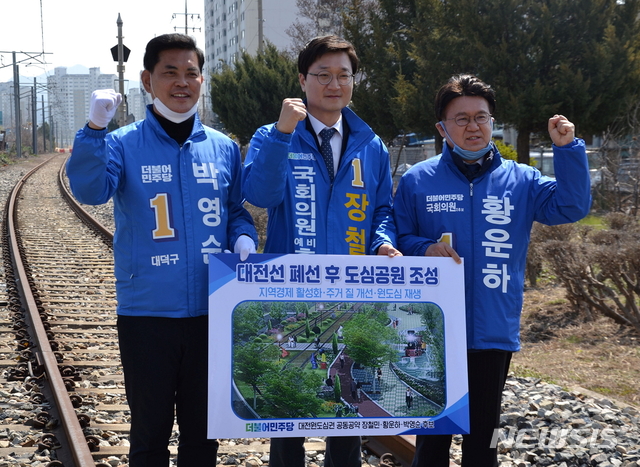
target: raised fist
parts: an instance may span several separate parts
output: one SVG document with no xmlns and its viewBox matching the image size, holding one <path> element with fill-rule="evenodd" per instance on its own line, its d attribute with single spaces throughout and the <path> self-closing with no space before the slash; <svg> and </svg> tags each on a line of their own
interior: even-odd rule
<svg viewBox="0 0 640 467">
<path fill-rule="evenodd" d="M 118 107 L 122 101 L 122 95 L 110 89 L 103 90 L 97 90 L 92 93 L 90 103 L 89 120 L 95 127 L 106 128 L 113 117 Z"/>
</svg>

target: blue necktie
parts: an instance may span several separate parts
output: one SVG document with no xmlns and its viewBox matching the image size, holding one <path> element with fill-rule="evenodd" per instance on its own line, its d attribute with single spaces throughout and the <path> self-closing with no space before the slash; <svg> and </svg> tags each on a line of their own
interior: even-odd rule
<svg viewBox="0 0 640 467">
<path fill-rule="evenodd" d="M 334 128 L 326 128 L 320 131 L 319 135 L 322 140 L 320 147 L 320 151 L 323 158 L 325 162 L 331 181 L 333 181 L 334 177 L 334 172 L 333 153 L 330 141 L 332 137 L 337 130 Z"/>
</svg>

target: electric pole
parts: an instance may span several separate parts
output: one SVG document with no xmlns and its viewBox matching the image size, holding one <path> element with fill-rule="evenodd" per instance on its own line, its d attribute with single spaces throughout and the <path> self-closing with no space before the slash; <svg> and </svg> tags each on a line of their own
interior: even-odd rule
<svg viewBox="0 0 640 467">
<path fill-rule="evenodd" d="M 188 23 L 189 15 L 192 21 L 195 20 L 201 21 L 200 14 L 188 13 L 187 0 L 185 0 L 185 8 L 184 13 L 174 13 L 171 18 L 174 19 L 179 15 L 184 15 L 185 22 L 184 25 L 184 34 L 187 35 L 190 28 L 194 33 L 196 30 L 201 31 L 201 27 L 189 27 Z M 174 26 L 174 31 L 178 32 L 177 31 L 182 28 Z"/>
<path fill-rule="evenodd" d="M 263 50 L 263 43 L 264 39 L 263 34 L 263 25 L 264 21 L 263 16 L 263 9 L 262 0 L 258 0 L 258 53 L 262 54 Z"/>
<path fill-rule="evenodd" d="M 14 106 L 15 112 L 15 117 L 14 121 L 16 144 L 17 156 L 22 157 L 21 125 L 20 104 L 20 80 L 18 63 L 27 62 L 27 64 L 34 61 L 40 64 L 45 64 L 44 56 L 49 53 L 43 52 L 22 52 L 11 51 L 13 60 L 11 65 L 4 65 L 0 66 L 2 68 L 9 66 L 13 67 Z M 18 61 L 16 57 L 17 52 L 22 55 L 26 55 L 26 57 Z M 6 51 L 0 51 L 0 53 L 10 53 Z M 41 55 L 43 59 L 39 59 Z"/>
<path fill-rule="evenodd" d="M 32 143 L 33 147 L 32 150 L 34 155 L 38 154 L 38 144 L 37 133 L 37 84 L 35 76 L 33 79 L 33 85 L 31 97 L 32 97 L 32 117 L 31 115 L 32 123 Z"/>
<path fill-rule="evenodd" d="M 42 109 L 41 107 L 42 113 L 42 120 L 43 124 L 42 126 L 43 146 L 43 152 L 46 153 L 46 143 L 45 126 L 46 122 L 45 117 L 45 112 L 44 95 L 41 95 L 41 101 Z"/>
<path fill-rule="evenodd" d="M 21 130 L 20 99 L 20 89 L 19 68 L 16 61 L 16 52 L 13 52 L 14 91 L 15 118 L 14 123 L 15 127 L 16 149 L 16 153 L 17 157 L 22 157 Z"/>
</svg>

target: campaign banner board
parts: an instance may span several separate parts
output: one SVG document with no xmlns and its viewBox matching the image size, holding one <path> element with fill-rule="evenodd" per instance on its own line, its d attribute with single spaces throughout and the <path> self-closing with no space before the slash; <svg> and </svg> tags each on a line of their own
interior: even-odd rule
<svg viewBox="0 0 640 467">
<path fill-rule="evenodd" d="M 209 255 L 209 337 L 208 438 L 231 438 L 433 434 L 465 434 L 469 432 L 464 285 L 463 265 L 455 263 L 451 258 L 336 255 L 278 255 L 254 254 L 242 263 L 237 254 Z"/>
</svg>

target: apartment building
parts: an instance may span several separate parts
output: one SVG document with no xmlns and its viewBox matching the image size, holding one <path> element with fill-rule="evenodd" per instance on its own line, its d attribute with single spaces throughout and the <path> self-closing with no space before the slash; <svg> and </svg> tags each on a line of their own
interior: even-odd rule
<svg viewBox="0 0 640 467">
<path fill-rule="evenodd" d="M 53 75 L 47 77 L 47 85 L 49 93 L 49 102 L 56 127 L 56 135 L 59 145 L 71 145 L 77 131 L 85 125 L 88 119 L 91 93 L 98 89 L 117 89 L 117 76 L 113 74 L 102 74 L 98 67 L 90 68 L 88 74 L 69 74 L 66 67 L 56 67 Z"/>
<path fill-rule="evenodd" d="M 205 0 L 205 47 L 207 74 L 221 68 L 225 64 L 233 64 L 238 58 L 243 50 L 254 56 L 259 49 L 261 37 L 263 42 L 267 40 L 274 44 L 277 48 L 284 50 L 290 48 L 291 40 L 285 31 L 294 23 L 297 13 L 297 8 L 294 0 Z"/>
<path fill-rule="evenodd" d="M 15 126 L 15 111 L 14 84 L 12 80 L 4 83 L 0 83 L 0 112 L 2 115 L 2 120 L 0 123 L 1 127 L 13 129 Z M 20 99 L 20 109 L 21 123 L 24 125 L 31 121 L 30 94 L 32 87 L 20 86 L 20 95 L 24 97 Z"/>
</svg>

